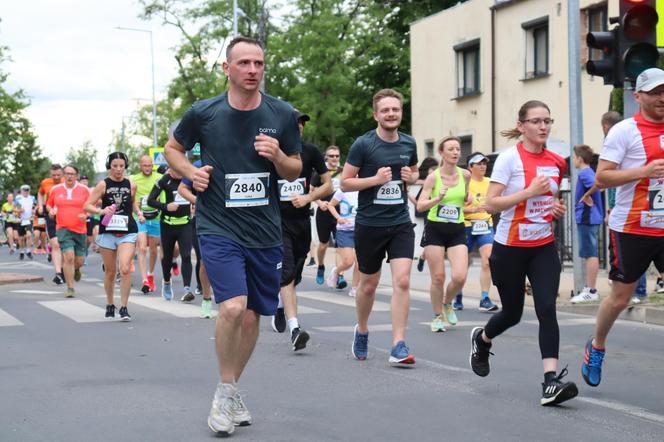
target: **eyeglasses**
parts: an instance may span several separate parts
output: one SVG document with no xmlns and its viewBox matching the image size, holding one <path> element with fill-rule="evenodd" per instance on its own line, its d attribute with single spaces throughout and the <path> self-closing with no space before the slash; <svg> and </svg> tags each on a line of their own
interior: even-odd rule
<svg viewBox="0 0 664 442">
<path fill-rule="evenodd" d="M 75 176 L 78 174 L 76 173 L 64 173 L 65 176 Z"/>
<path fill-rule="evenodd" d="M 341 156 L 339 155 L 334 155 L 328 154 L 327 157 L 330 158 L 338 158 Z"/>
<path fill-rule="evenodd" d="M 538 126 L 542 123 L 543 123 L 547 126 L 549 126 L 553 124 L 554 123 L 554 119 L 546 118 L 543 119 L 539 118 L 533 118 L 529 119 L 519 120 L 523 123 L 528 122 L 534 125 Z"/>
</svg>

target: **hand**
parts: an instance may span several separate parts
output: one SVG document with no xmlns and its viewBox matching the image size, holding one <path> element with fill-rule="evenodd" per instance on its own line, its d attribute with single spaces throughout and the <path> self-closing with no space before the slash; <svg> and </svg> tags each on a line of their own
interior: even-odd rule
<svg viewBox="0 0 664 442">
<path fill-rule="evenodd" d="M 543 176 L 536 176 L 531 182 L 527 189 L 531 197 L 542 195 L 550 192 L 550 184 L 549 177 Z"/>
<path fill-rule="evenodd" d="M 488 207 L 486 203 L 482 203 L 476 206 L 475 207 L 475 213 L 486 212 L 488 212 Z"/>
<path fill-rule="evenodd" d="M 103 208 L 99 214 L 101 218 L 102 217 L 109 215 L 113 215 L 114 213 L 114 211 L 111 206 L 106 206 L 108 207 Z"/>
<path fill-rule="evenodd" d="M 320 210 L 325 211 L 327 211 L 329 202 L 323 200 L 319 200 L 318 202 L 318 206 Z"/>
<path fill-rule="evenodd" d="M 337 221 L 338 224 L 350 224 L 351 222 L 351 221 L 345 218 L 339 218 Z"/>
<path fill-rule="evenodd" d="M 593 202 L 592 197 L 590 193 L 586 192 L 581 198 L 579 202 L 581 202 L 585 204 L 589 207 L 593 207 L 594 203 Z"/>
<path fill-rule="evenodd" d="M 566 207 L 562 199 L 554 199 L 553 204 L 552 210 L 552 214 L 554 218 L 559 218 L 563 216 L 566 212 Z"/>
<path fill-rule="evenodd" d="M 383 167 L 379 168 L 375 176 L 377 181 L 377 184 L 380 185 L 384 184 L 392 180 L 392 172 L 390 167 Z"/>
<path fill-rule="evenodd" d="M 449 187 L 443 184 L 441 186 L 439 194 L 437 198 L 439 202 L 444 197 Z"/>
<path fill-rule="evenodd" d="M 198 192 L 202 192 L 206 190 L 208 186 L 210 181 L 210 177 L 213 167 L 209 165 L 206 165 L 199 168 L 197 168 L 191 178 L 192 184 L 194 189 Z"/>
<path fill-rule="evenodd" d="M 146 220 L 143 214 L 141 213 L 142 214 L 138 215 L 138 220 L 140 224 L 144 224 L 146 221 Z"/>
<path fill-rule="evenodd" d="M 265 158 L 274 163 L 277 163 L 282 155 L 284 155 L 279 146 L 278 140 L 264 134 L 260 134 L 255 137 L 254 147 L 259 156 Z"/>
<path fill-rule="evenodd" d="M 306 195 L 292 195 L 290 198 L 292 203 L 295 208 L 300 208 L 304 207 L 310 203 L 311 201 L 310 197 L 307 193 Z"/>
<path fill-rule="evenodd" d="M 48 214 L 48 215 L 50 219 L 54 219 L 56 215 L 57 211 L 57 209 L 56 208 L 52 208 Z"/>
<path fill-rule="evenodd" d="M 410 184 L 413 177 L 413 173 L 410 167 L 405 166 L 400 169 L 401 180 L 405 183 L 406 183 Z"/>
<path fill-rule="evenodd" d="M 168 212 L 174 212 L 178 209 L 179 205 L 177 203 L 171 202 L 172 203 L 168 203 L 166 208 Z"/>
<path fill-rule="evenodd" d="M 664 159 L 658 159 L 654 160 L 645 166 L 646 176 L 648 178 L 664 178 Z"/>
</svg>

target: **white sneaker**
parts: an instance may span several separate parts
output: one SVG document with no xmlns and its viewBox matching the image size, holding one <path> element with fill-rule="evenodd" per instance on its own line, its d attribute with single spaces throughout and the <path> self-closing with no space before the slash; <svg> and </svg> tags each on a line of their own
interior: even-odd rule
<svg viewBox="0 0 664 442">
<path fill-rule="evenodd" d="M 351 287 L 350 291 L 348 292 L 348 296 L 355 298 L 356 296 L 357 289 L 355 287 Z"/>
<path fill-rule="evenodd" d="M 630 305 L 635 305 L 639 304 L 643 302 L 641 298 L 637 296 L 634 296 L 631 298 Z"/>
<path fill-rule="evenodd" d="M 336 288 L 338 281 L 339 275 L 337 274 L 336 267 L 333 267 L 330 274 L 328 276 L 326 280 L 327 286 L 331 288 Z"/>
<path fill-rule="evenodd" d="M 216 435 L 223 436 L 228 436 L 233 433 L 235 429 L 235 425 L 233 417 L 233 405 L 234 401 L 233 397 L 237 394 L 237 388 L 231 384 L 225 384 L 219 383 L 216 389 L 207 422 L 209 427 Z"/>
<path fill-rule="evenodd" d="M 231 398 L 231 410 L 233 418 L 234 425 L 239 426 L 247 426 L 252 424 L 252 418 L 246 406 L 243 401 L 239 391 Z"/>
<path fill-rule="evenodd" d="M 575 304 L 588 302 L 595 301 L 599 299 L 599 295 L 596 290 L 595 293 L 591 293 L 589 287 L 584 287 L 583 290 L 576 295 L 571 299 L 572 304 Z"/>
</svg>

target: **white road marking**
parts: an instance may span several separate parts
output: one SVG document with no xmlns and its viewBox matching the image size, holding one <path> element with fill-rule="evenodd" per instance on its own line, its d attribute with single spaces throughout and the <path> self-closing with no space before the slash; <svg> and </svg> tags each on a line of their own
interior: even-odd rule
<svg viewBox="0 0 664 442">
<path fill-rule="evenodd" d="M 588 403 L 613 410 L 618 412 L 664 425 L 664 416 L 649 411 L 639 407 L 614 401 L 610 401 L 583 396 L 575 399 L 579 401 Z"/>
<path fill-rule="evenodd" d="M 325 314 L 329 313 L 329 312 L 311 307 L 304 306 L 300 305 L 298 305 L 297 310 L 298 315 L 301 314 Z"/>
<path fill-rule="evenodd" d="M 85 282 L 103 282 L 103 280 L 98 278 L 94 278 L 87 277 L 80 279 Z"/>
<path fill-rule="evenodd" d="M 132 289 L 130 289 L 130 293 L 137 294 L 143 294 L 140 290 Z M 120 284 L 116 282 L 114 286 L 115 291 L 119 291 L 120 287 Z M 101 283 L 97 283 L 96 285 L 102 288 L 104 288 L 104 285 L 102 281 Z"/>
<path fill-rule="evenodd" d="M 583 318 L 576 318 L 562 319 L 558 319 L 558 324 L 561 326 L 588 325 L 595 325 L 595 317 L 585 317 Z M 521 322 L 533 325 L 539 325 L 539 320 L 527 320 Z"/>
<path fill-rule="evenodd" d="M 63 295 L 65 291 L 59 291 L 37 290 L 29 290 L 24 289 L 20 290 L 11 290 L 10 293 L 29 294 L 38 294 L 49 295 L 58 294 Z"/>
<path fill-rule="evenodd" d="M 459 321 L 456 326 L 450 325 L 446 323 L 445 326 L 447 331 L 448 330 L 453 329 L 459 327 L 472 327 L 483 326 L 485 325 L 487 321 L 465 321 L 459 320 Z M 430 322 L 420 322 L 419 324 L 427 326 L 427 327 L 430 326 Z"/>
<path fill-rule="evenodd" d="M 353 324 L 348 326 L 332 326 L 314 327 L 312 328 L 319 331 L 328 332 L 334 332 L 353 333 L 355 327 Z M 377 332 L 392 331 L 392 324 L 376 324 L 374 325 L 369 325 L 369 332 Z"/>
<path fill-rule="evenodd" d="M 20 261 L 18 262 L 10 262 L 2 264 L 4 269 L 13 268 L 34 268 L 49 269 L 53 269 L 54 266 L 34 261 Z"/>
<path fill-rule="evenodd" d="M 0 327 L 5 326 L 19 326 L 24 324 L 19 320 L 8 313 L 1 309 L 0 310 Z"/>
<path fill-rule="evenodd" d="M 60 300 L 58 301 L 40 301 L 39 304 L 64 316 L 78 323 L 102 322 L 106 321 L 104 309 L 81 300 Z"/>
<path fill-rule="evenodd" d="M 354 298 L 346 296 L 340 296 L 336 294 L 326 294 L 316 291 L 302 291 L 297 293 L 297 297 L 316 301 L 330 303 L 355 308 L 355 302 Z M 380 311 L 385 312 L 390 311 L 390 304 L 380 301 L 375 301 L 373 305 L 373 311 Z M 419 309 L 411 307 L 411 310 L 417 310 Z"/>
<path fill-rule="evenodd" d="M 184 318 L 192 318 L 199 317 L 201 309 L 200 305 L 182 303 L 176 300 L 171 301 L 167 301 L 160 297 L 153 297 L 144 296 L 140 297 L 130 297 L 129 306 L 134 304 L 151 309 L 170 314 L 177 317 Z M 217 315 L 217 311 L 213 307 L 212 312 L 213 317 Z"/>
</svg>

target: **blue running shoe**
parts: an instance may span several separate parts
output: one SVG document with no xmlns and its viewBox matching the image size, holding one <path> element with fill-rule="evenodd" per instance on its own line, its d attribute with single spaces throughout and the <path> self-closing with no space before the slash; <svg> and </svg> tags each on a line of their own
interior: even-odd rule
<svg viewBox="0 0 664 442">
<path fill-rule="evenodd" d="M 336 284 L 336 289 L 341 290 L 347 287 L 347 282 L 344 277 L 343 275 L 339 275 L 338 280 Z"/>
<path fill-rule="evenodd" d="M 172 286 L 170 282 L 163 282 L 162 287 L 162 296 L 165 300 L 169 301 L 173 298 L 173 293 Z"/>
<path fill-rule="evenodd" d="M 325 266 L 323 265 L 319 266 L 318 266 L 316 279 L 316 283 L 320 285 L 322 285 L 325 281 L 324 277 L 325 273 Z"/>
<path fill-rule="evenodd" d="M 457 294 L 453 302 L 453 309 L 456 310 L 463 310 L 464 306 L 462 301 L 463 295 L 464 294 L 461 293 Z"/>
<path fill-rule="evenodd" d="M 585 346 L 584 359 L 582 366 L 582 377 L 588 385 L 595 387 L 599 385 L 601 381 L 601 369 L 606 350 L 597 348 L 593 346 L 593 337 L 590 337 Z"/>
<path fill-rule="evenodd" d="M 359 360 L 366 360 L 368 353 L 368 337 L 369 333 L 360 333 L 358 330 L 358 326 L 356 323 L 354 331 L 354 336 L 352 346 L 352 353 L 355 358 Z"/>
<path fill-rule="evenodd" d="M 400 341 L 392 348 L 389 359 L 389 363 L 394 366 L 411 366 L 415 364 L 415 359 L 407 346 L 404 341 Z"/>
<path fill-rule="evenodd" d="M 490 298 L 486 297 L 486 298 L 480 300 L 479 306 L 479 310 L 481 311 L 488 312 L 494 312 L 498 310 L 498 306 L 493 303 L 490 299 Z"/>
</svg>

